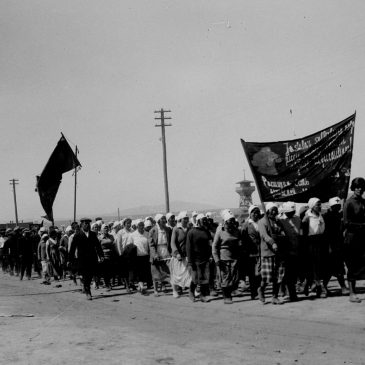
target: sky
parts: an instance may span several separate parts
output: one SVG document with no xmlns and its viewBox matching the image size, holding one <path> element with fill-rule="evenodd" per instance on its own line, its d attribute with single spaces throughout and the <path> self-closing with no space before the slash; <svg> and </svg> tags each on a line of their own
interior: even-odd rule
<svg viewBox="0 0 365 365">
<path fill-rule="evenodd" d="M 16 188 L 19 219 L 38 219 L 44 214 L 35 187 L 36 177 L 42 170 L 63 132 L 73 149 L 77 144 L 82 168 L 78 175 L 77 214 L 97 215 L 137 206 L 164 203 L 161 128 L 156 128 L 155 111 L 163 108 L 171 111 L 171 126 L 166 128 L 168 173 L 170 200 L 205 203 L 220 207 L 238 207 L 239 197 L 235 191 L 236 181 L 252 177 L 239 139 L 261 142 L 303 137 L 340 121 L 357 111 L 352 177 L 364 176 L 362 158 L 364 151 L 365 52 L 364 1 L 259 1 L 228 1 L 94 0 L 31 1 L 1 0 L 0 5 L 0 169 L 0 221 L 14 220 L 14 204 L 10 178 L 20 179 Z M 73 217 L 73 175 L 65 173 L 53 208 L 55 219 Z"/>
</svg>

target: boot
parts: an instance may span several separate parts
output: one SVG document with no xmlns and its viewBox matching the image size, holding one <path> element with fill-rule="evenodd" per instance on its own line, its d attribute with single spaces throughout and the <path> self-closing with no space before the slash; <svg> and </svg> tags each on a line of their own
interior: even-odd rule
<svg viewBox="0 0 365 365">
<path fill-rule="evenodd" d="M 87 300 L 92 300 L 92 296 L 91 293 L 90 288 L 85 288 L 85 292 Z"/>
<path fill-rule="evenodd" d="M 224 304 L 231 304 L 233 303 L 231 294 L 231 290 L 228 288 L 222 288 L 223 295 L 224 299 Z"/>
<path fill-rule="evenodd" d="M 259 301 L 263 304 L 265 304 L 265 288 L 262 286 L 261 285 L 258 289 L 258 297 Z"/>
<path fill-rule="evenodd" d="M 200 301 L 205 303 L 209 302 L 209 298 L 208 300 L 207 295 L 209 292 L 209 288 L 208 286 L 204 284 L 205 285 L 201 285 L 200 290 Z"/>
<path fill-rule="evenodd" d="M 281 305 L 285 303 L 283 301 L 280 297 L 280 299 L 277 297 L 272 297 L 272 304 L 275 305 Z"/>
<path fill-rule="evenodd" d="M 345 296 L 348 295 L 350 294 L 348 293 L 350 293 L 348 288 L 346 286 L 342 286 L 344 287 L 341 287 L 341 295 Z"/>
<path fill-rule="evenodd" d="M 158 284 L 155 280 L 153 283 L 154 292 L 154 296 L 157 297 L 159 296 L 158 288 Z"/>
<path fill-rule="evenodd" d="M 200 301 L 205 303 L 209 302 L 209 300 L 206 296 L 201 293 L 200 296 Z"/>
<path fill-rule="evenodd" d="M 189 299 L 193 302 L 195 302 L 195 293 L 196 285 L 192 283 L 190 284 L 189 293 Z"/>
<path fill-rule="evenodd" d="M 321 281 L 320 284 L 320 298 L 327 298 L 327 294 L 328 296 L 327 290 L 323 283 L 323 281 Z"/>
<path fill-rule="evenodd" d="M 171 286 L 173 287 L 173 297 L 175 298 L 179 298 L 180 296 L 179 291 L 179 287 L 176 285 Z"/>
<path fill-rule="evenodd" d="M 342 275 L 338 275 L 337 279 L 340 285 L 341 289 L 341 294 L 344 295 L 349 295 L 349 290 L 346 286 L 344 276 Z"/>
<path fill-rule="evenodd" d="M 294 302 L 298 301 L 298 299 L 295 286 L 294 283 L 290 283 L 292 284 L 288 284 L 288 286 L 289 298 L 290 302 Z"/>
<path fill-rule="evenodd" d="M 217 297 L 218 295 L 218 294 L 214 287 L 211 287 L 210 290 L 210 296 Z"/>
<path fill-rule="evenodd" d="M 349 286 L 349 290 L 350 294 L 349 297 L 349 301 L 353 303 L 360 303 L 361 301 L 362 300 L 358 297 L 356 295 L 355 289 L 356 285 L 356 281 L 352 280 L 350 281 L 348 281 Z"/>
</svg>

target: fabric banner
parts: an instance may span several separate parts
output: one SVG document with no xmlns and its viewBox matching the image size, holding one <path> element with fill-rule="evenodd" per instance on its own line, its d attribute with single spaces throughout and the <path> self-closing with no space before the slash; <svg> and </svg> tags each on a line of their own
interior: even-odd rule
<svg viewBox="0 0 365 365">
<path fill-rule="evenodd" d="M 265 143 L 241 141 L 257 185 L 262 201 L 283 201 L 306 202 L 313 197 L 317 197 L 324 202 L 333 197 L 338 196 L 342 199 L 346 199 L 349 187 L 356 113 L 346 119 L 330 127 L 300 139 Z"/>
<path fill-rule="evenodd" d="M 62 179 L 62 174 L 71 170 L 81 165 L 78 160 L 75 154 L 72 150 L 64 136 L 62 136 L 53 152 L 52 153 L 45 167 L 40 176 L 37 176 L 37 186 L 36 190 L 38 192 L 42 206 L 46 214 L 45 218 L 48 220 L 53 222 L 53 204 Z"/>
</svg>

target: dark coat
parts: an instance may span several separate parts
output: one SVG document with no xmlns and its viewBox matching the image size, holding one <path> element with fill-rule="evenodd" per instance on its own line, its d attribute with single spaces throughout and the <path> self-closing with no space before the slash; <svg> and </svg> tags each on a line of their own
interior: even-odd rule
<svg viewBox="0 0 365 365">
<path fill-rule="evenodd" d="M 346 264 L 348 269 L 347 276 L 348 280 L 365 280 L 365 246 L 364 242 L 365 230 L 365 200 L 361 197 L 357 197 L 353 195 L 345 202 L 343 210 L 344 218 L 345 238 Z"/>
<path fill-rule="evenodd" d="M 19 238 L 19 252 L 18 250 L 19 255 L 23 257 L 25 260 L 25 258 L 31 260 L 33 256 L 33 249 L 32 242 L 33 244 L 31 237 L 25 237 L 23 236 Z"/>
<path fill-rule="evenodd" d="M 72 263 L 75 257 L 75 252 L 77 249 L 77 263 L 79 272 L 81 273 L 84 271 L 90 272 L 91 271 L 95 271 L 97 267 L 99 258 L 104 258 L 102 247 L 96 233 L 90 230 L 88 238 L 82 230 L 74 235 L 71 245 L 69 255 L 69 259 Z"/>
<path fill-rule="evenodd" d="M 195 227 L 188 231 L 186 242 L 186 251 L 189 264 L 201 263 L 209 261 L 212 254 L 211 242 L 212 238 L 209 231 L 203 227 Z"/>
<path fill-rule="evenodd" d="M 249 220 L 245 222 L 244 223 L 242 227 L 243 245 L 244 254 L 250 257 L 260 257 L 261 253 L 261 240 L 259 231 L 255 228 L 253 224 Z"/>
</svg>

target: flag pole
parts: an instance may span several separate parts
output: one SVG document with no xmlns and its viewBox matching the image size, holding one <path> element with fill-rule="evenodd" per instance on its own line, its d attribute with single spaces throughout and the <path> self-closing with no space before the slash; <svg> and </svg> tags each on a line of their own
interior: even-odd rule
<svg viewBox="0 0 365 365">
<path fill-rule="evenodd" d="M 74 220 L 73 220 L 75 223 L 76 219 L 76 203 L 77 185 L 77 166 L 75 167 L 74 176 Z M 77 146 L 76 144 L 75 151 L 75 155 L 77 159 L 78 150 Z"/>
<path fill-rule="evenodd" d="M 272 228 L 269 219 L 268 219 L 266 210 L 262 197 L 261 192 L 259 188 L 259 185 L 257 181 L 256 175 L 254 174 L 250 159 L 247 153 L 246 147 L 246 143 L 245 141 L 241 139 L 241 141 L 245 154 L 247 160 L 253 176 L 257 189 L 260 201 L 264 211 L 264 216 L 268 225 L 269 230 L 271 237 L 272 235 Z"/>
</svg>

